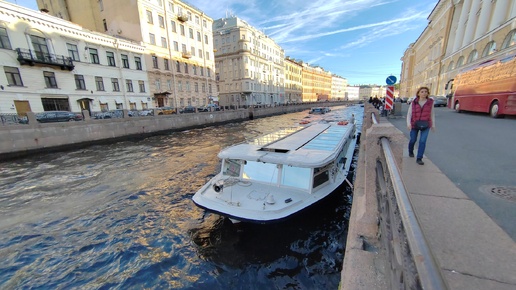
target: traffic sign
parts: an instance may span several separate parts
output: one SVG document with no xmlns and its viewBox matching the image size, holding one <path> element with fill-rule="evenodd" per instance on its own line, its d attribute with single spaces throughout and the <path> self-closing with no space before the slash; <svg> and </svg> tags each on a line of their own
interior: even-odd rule
<svg viewBox="0 0 516 290">
<path fill-rule="evenodd" d="M 392 110 L 393 108 L 394 90 L 394 86 L 388 86 L 386 92 L 385 105 L 385 109 L 388 110 Z"/>
<path fill-rule="evenodd" d="M 391 75 L 392 76 L 387 77 L 386 81 L 387 85 L 394 85 L 396 83 L 397 79 L 395 76 Z"/>
</svg>

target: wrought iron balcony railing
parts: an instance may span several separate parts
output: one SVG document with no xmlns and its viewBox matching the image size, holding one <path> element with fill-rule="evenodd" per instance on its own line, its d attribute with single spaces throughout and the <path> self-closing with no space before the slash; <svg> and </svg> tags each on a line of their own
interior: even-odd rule
<svg viewBox="0 0 516 290">
<path fill-rule="evenodd" d="M 183 58 L 187 58 L 188 59 L 192 57 L 192 54 L 187 52 L 183 52 L 182 55 Z"/>
<path fill-rule="evenodd" d="M 184 14 L 179 14 L 177 17 L 178 20 L 182 22 L 185 22 L 189 20 L 189 19 L 188 15 Z"/>
<path fill-rule="evenodd" d="M 74 69 L 73 60 L 69 57 L 36 51 L 32 50 L 18 48 L 16 49 L 18 56 L 17 58 L 21 65 L 28 65 L 32 66 L 35 64 L 41 64 L 53 66 L 58 66 L 62 68 L 60 69 L 65 69 L 70 71 Z"/>
</svg>

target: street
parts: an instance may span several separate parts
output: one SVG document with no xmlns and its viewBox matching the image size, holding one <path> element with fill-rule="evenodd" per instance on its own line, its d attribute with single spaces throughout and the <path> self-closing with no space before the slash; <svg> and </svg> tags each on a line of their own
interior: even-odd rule
<svg viewBox="0 0 516 290">
<path fill-rule="evenodd" d="M 503 119 L 493 119 L 486 114 L 468 113 L 457 113 L 447 107 L 435 108 L 436 130 L 430 133 L 427 142 L 425 157 L 430 159 L 448 178 L 491 217 L 516 242 L 516 150 L 514 150 L 516 142 L 516 117 L 507 117 Z M 389 121 L 409 138 L 405 118 L 408 106 L 402 103 L 402 117 L 390 117 Z"/>
</svg>

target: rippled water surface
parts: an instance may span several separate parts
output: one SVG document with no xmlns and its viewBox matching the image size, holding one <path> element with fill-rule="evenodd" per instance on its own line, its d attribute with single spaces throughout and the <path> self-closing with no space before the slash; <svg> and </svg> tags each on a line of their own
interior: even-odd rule
<svg viewBox="0 0 516 290">
<path fill-rule="evenodd" d="M 303 112 L 180 132 L 59 153 L 40 155 L 0 164 L 0 289 L 233 289 L 338 289 L 351 201 L 351 189 L 346 186 L 320 204 L 285 222 L 270 225 L 242 224 L 235 226 L 225 219 L 196 207 L 191 200 L 194 193 L 219 170 L 218 152 L 225 147 L 275 130 L 279 127 L 295 125 L 308 114 Z M 348 118 L 353 112 L 358 122 L 362 119 L 363 107 L 335 108 L 325 117 Z"/>
</svg>

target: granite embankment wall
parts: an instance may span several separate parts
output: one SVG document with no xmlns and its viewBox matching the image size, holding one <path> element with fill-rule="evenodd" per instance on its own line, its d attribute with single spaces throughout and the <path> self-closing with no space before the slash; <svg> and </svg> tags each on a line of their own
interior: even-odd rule
<svg viewBox="0 0 516 290">
<path fill-rule="evenodd" d="M 312 104 L 306 104 L 258 108 L 252 108 L 188 114 L 151 116 L 147 117 L 128 117 L 117 119 L 107 119 L 97 120 L 88 118 L 84 121 L 59 123 L 40 123 L 36 122 L 33 115 L 29 116 L 30 124 L 24 124 L 0 126 L 0 160 L 45 151 L 57 150 L 105 142 L 111 142 L 115 140 L 157 134 L 169 131 L 181 130 L 198 127 L 209 126 L 237 121 L 302 111 L 321 104 Z M 345 105 L 345 102 L 326 102 L 323 106 L 330 106 Z"/>
</svg>

